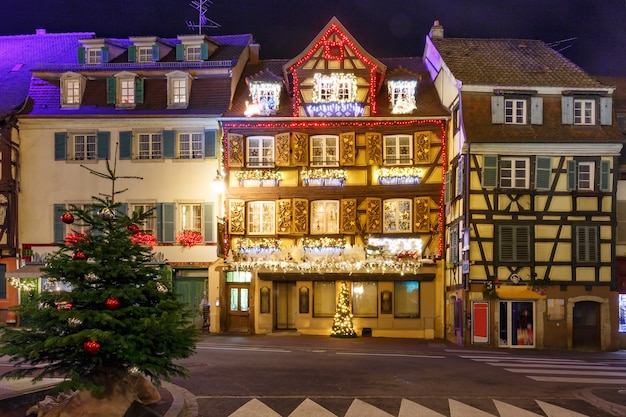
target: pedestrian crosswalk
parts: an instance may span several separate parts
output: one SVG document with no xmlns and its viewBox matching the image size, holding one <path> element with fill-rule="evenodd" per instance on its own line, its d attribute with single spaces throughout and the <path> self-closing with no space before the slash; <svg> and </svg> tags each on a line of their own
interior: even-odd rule
<svg viewBox="0 0 626 417">
<path fill-rule="evenodd" d="M 442 414 L 413 401 L 402 399 L 398 413 L 392 414 L 360 399 L 354 399 L 347 411 L 341 416 L 333 413 L 311 399 L 304 399 L 288 417 L 417 417 L 540 417 L 588 417 L 584 415 L 546 402 L 536 400 L 537 404 L 545 414 L 538 414 L 498 400 L 493 400 L 497 415 L 489 413 L 453 399 L 448 399 L 449 414 Z M 281 417 L 281 415 L 258 399 L 251 399 L 228 417 Z"/>
<path fill-rule="evenodd" d="M 511 355 L 506 353 L 499 353 L 495 354 L 470 352 L 466 354 L 460 353 L 460 357 L 487 364 L 494 367 L 498 367 L 509 372 L 523 375 L 528 378 L 537 381 L 548 382 L 613 385 L 626 385 L 626 366 L 617 366 L 603 362 L 592 362 L 578 359 L 544 358 Z"/>
</svg>

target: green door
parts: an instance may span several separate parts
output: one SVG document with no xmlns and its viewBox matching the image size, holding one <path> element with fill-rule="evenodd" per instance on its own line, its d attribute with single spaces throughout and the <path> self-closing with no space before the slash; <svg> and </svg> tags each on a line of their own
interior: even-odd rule
<svg viewBox="0 0 626 417">
<path fill-rule="evenodd" d="M 202 325 L 202 312 L 201 305 L 207 286 L 207 277 L 194 277 L 178 276 L 178 273 L 174 280 L 174 291 L 178 296 L 180 300 L 186 304 L 189 309 L 193 312 L 192 316 L 192 321 L 199 329 Z"/>
</svg>

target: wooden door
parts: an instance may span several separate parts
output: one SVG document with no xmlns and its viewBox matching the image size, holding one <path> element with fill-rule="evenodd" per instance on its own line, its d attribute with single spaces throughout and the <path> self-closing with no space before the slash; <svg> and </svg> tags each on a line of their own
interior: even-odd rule
<svg viewBox="0 0 626 417">
<path fill-rule="evenodd" d="M 202 324 L 201 305 L 204 293 L 207 287 L 207 279 L 203 277 L 183 277 L 177 276 L 174 281 L 174 291 L 177 295 L 180 301 L 186 304 L 186 308 L 192 311 L 191 318 L 193 324 L 200 328 Z"/>
<path fill-rule="evenodd" d="M 250 303 L 249 284 L 235 283 L 228 283 L 227 286 L 228 304 L 227 325 L 227 333 L 250 333 L 249 327 L 250 323 Z"/>
<path fill-rule="evenodd" d="M 600 304 L 592 301 L 583 301 L 575 303 L 573 311 L 573 325 L 572 344 L 574 349 L 600 349 Z"/>
</svg>

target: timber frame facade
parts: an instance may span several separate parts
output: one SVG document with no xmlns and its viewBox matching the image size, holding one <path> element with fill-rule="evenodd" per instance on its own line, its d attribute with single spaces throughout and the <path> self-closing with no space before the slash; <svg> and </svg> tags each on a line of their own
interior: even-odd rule
<svg viewBox="0 0 626 417">
<path fill-rule="evenodd" d="M 289 61 L 250 61 L 233 100 L 233 107 L 220 120 L 223 132 L 225 194 L 224 265 L 220 274 L 220 326 L 225 332 L 262 334 L 277 331 L 295 331 L 308 334 L 329 335 L 341 284 L 349 286 L 356 330 L 360 335 L 429 338 L 443 337 L 441 261 L 443 209 L 442 204 L 446 157 L 446 128 L 449 113 L 440 102 L 421 58 L 376 59 L 364 50 L 335 17 L 300 55 Z"/>
<path fill-rule="evenodd" d="M 443 27 L 436 21 L 426 41 L 424 55 L 443 103 L 452 110 L 453 115 L 448 151 L 450 169 L 446 181 L 446 338 L 456 343 L 506 347 L 572 349 L 613 349 L 617 346 L 616 229 L 618 162 L 624 139 L 616 125 L 612 103 L 613 88 L 600 83 L 539 40 L 452 39 L 443 37 Z M 479 74 L 469 68 L 483 68 Z"/>
</svg>

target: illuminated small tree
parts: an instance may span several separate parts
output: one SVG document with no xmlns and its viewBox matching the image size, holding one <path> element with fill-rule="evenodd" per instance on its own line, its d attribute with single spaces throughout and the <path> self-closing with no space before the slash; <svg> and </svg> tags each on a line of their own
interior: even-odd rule
<svg viewBox="0 0 626 417">
<path fill-rule="evenodd" d="M 354 329 L 352 319 L 353 316 L 351 310 L 349 292 L 348 288 L 345 282 L 342 282 L 339 296 L 334 317 L 333 326 L 331 332 L 331 337 L 352 338 L 357 337 L 356 331 Z"/>
</svg>

